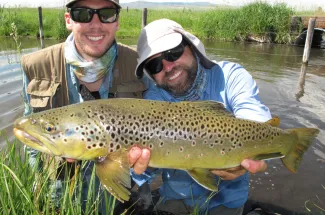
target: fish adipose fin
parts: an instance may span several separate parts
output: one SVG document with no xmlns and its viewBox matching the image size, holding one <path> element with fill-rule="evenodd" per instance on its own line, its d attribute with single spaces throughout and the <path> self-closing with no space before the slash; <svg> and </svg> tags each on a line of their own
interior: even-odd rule
<svg viewBox="0 0 325 215">
<path fill-rule="evenodd" d="M 314 139 L 318 135 L 319 131 L 318 129 L 312 128 L 297 128 L 295 129 L 287 129 L 286 131 L 297 137 L 297 141 L 294 145 L 292 150 L 282 159 L 283 164 L 292 172 L 297 172 L 297 170 L 302 160 L 304 152 L 306 152 L 309 147 Z"/>
<path fill-rule="evenodd" d="M 99 178 L 104 187 L 116 198 L 121 202 L 128 201 L 130 197 L 130 191 L 126 188 L 131 188 L 131 180 L 130 175 L 129 164 L 127 155 L 127 151 L 124 149 L 111 153 L 103 159 L 99 159 L 96 163 L 96 171 Z"/>
<path fill-rule="evenodd" d="M 218 186 L 217 177 L 207 169 L 195 168 L 197 169 L 187 170 L 187 171 L 190 176 L 199 184 L 205 188 L 212 191 L 218 191 Z"/>
<path fill-rule="evenodd" d="M 273 118 L 267 121 L 266 123 L 272 126 L 273 127 L 279 127 L 280 123 L 280 118 L 278 117 L 273 117 Z"/>
</svg>

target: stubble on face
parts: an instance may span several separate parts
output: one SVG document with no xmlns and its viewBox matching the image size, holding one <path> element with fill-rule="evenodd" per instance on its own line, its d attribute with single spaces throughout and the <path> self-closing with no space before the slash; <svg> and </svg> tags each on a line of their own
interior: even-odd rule
<svg viewBox="0 0 325 215">
<path fill-rule="evenodd" d="M 164 77 L 162 78 L 160 82 L 157 82 L 157 86 L 162 88 L 168 92 L 169 92 L 175 96 L 181 96 L 185 95 L 187 91 L 191 88 L 195 80 L 197 73 L 198 66 L 197 62 L 195 58 L 193 58 L 189 65 L 179 65 L 174 67 L 170 72 L 166 73 L 164 73 Z M 184 72 L 182 79 L 179 81 L 172 84 L 168 82 L 168 79 L 174 75 L 179 72 L 180 71 Z"/>
</svg>

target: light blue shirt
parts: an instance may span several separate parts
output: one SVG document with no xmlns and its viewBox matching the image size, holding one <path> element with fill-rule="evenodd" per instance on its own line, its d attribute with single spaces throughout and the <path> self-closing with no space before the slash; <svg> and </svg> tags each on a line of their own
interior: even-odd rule
<svg viewBox="0 0 325 215">
<path fill-rule="evenodd" d="M 207 73 L 207 82 L 206 89 L 200 97 L 204 100 L 212 100 L 222 102 L 228 110 L 234 114 L 238 118 L 243 118 L 263 122 L 269 120 L 271 116 L 269 109 L 261 102 L 258 95 L 259 91 L 257 86 L 251 75 L 240 65 L 226 61 L 220 62 L 209 70 L 207 69 L 203 70 Z M 223 205 L 229 208 L 237 208 L 243 206 L 248 197 L 248 173 L 231 181 L 221 181 L 219 188 L 219 192 L 213 196 L 209 201 L 207 197 L 212 193 L 195 182 L 184 170 L 163 169 L 162 177 L 164 182 L 160 189 L 160 193 L 164 200 L 177 199 L 183 199 L 184 203 L 193 207 L 197 206 L 202 206 L 201 211 Z M 148 89 L 144 94 L 145 99 L 169 101 L 172 102 L 180 102 L 166 91 L 156 86 L 154 82 L 146 78 L 146 82 Z"/>
</svg>

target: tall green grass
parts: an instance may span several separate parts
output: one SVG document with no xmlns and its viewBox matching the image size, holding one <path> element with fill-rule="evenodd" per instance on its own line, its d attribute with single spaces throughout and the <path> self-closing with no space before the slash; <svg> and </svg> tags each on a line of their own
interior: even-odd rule
<svg viewBox="0 0 325 215">
<path fill-rule="evenodd" d="M 66 178 L 62 181 L 61 195 L 58 195 L 57 190 L 51 178 L 53 178 L 53 172 L 51 172 L 47 169 L 36 169 L 29 165 L 28 161 L 29 157 L 27 153 L 25 153 L 22 147 L 22 144 L 17 141 L 7 143 L 8 148 L 0 150 L 0 214 L 4 215 L 39 214 L 37 215 L 64 214 L 74 214 L 78 215 L 83 214 L 99 214 L 98 211 L 99 199 L 98 195 L 94 190 L 95 185 L 94 181 L 95 175 L 95 171 L 92 172 L 90 188 L 88 192 L 86 207 L 82 209 L 81 203 L 82 175 L 83 175 L 82 171 L 78 174 L 75 181 L 70 179 L 69 174 L 65 174 Z M 106 192 L 104 196 L 108 210 L 108 214 L 113 214 L 113 210 L 108 208 L 113 208 L 115 203 L 115 199 L 106 195 Z M 53 196 L 56 196 L 56 201 L 53 200 Z"/>
<path fill-rule="evenodd" d="M 290 35 L 290 27 L 291 17 L 298 12 L 284 4 L 277 4 L 273 5 L 263 2 L 255 2 L 239 8 L 232 8 L 218 7 L 208 10 L 197 10 L 187 9 L 179 10 L 175 9 L 165 10 L 160 10 L 148 9 L 148 23 L 154 20 L 162 18 L 166 18 L 174 20 L 182 25 L 183 27 L 201 38 L 206 38 L 221 39 L 230 41 L 237 40 L 245 40 L 249 34 L 258 36 L 271 35 L 277 43 L 289 43 L 294 35 Z M 2 8 L 0 10 L 0 35 L 9 36 L 11 23 L 15 23 L 18 29 L 18 34 L 24 36 L 39 36 L 38 21 L 38 13 L 37 8 Z M 65 9 L 49 9 L 45 8 L 43 11 L 43 17 L 44 33 L 45 37 L 52 37 L 56 39 L 64 39 L 69 34 L 65 28 L 64 15 Z M 121 38 L 130 37 L 138 37 L 141 29 L 142 14 L 142 10 L 137 9 L 125 10 L 122 9 L 120 16 L 120 30 L 116 35 Z M 303 11 L 298 13 L 302 15 Z"/>
<path fill-rule="evenodd" d="M 22 7 L 8 8 L 0 7 L 0 35 L 5 36 L 9 36 L 11 32 L 11 24 L 14 23 L 17 27 L 18 35 L 24 36 L 39 37 L 39 33 L 38 8 L 20 8 Z M 43 8 L 42 11 L 43 17 L 43 21 L 44 37 L 49 37 L 57 39 L 65 38 L 69 34 L 65 27 L 64 15 L 65 9 L 55 9 Z"/>
</svg>

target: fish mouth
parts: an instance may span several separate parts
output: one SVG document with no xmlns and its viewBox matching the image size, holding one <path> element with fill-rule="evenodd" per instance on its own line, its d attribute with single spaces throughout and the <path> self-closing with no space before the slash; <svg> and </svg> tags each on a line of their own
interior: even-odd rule
<svg viewBox="0 0 325 215">
<path fill-rule="evenodd" d="M 50 154 L 59 155 L 57 156 L 61 155 L 61 153 L 53 147 L 49 147 L 49 145 L 53 145 L 52 141 L 47 138 L 40 136 L 41 139 L 43 139 L 43 141 L 38 138 L 27 132 L 22 129 L 15 127 L 13 130 L 14 135 L 23 143 L 28 146 L 39 151 L 44 152 Z M 51 144 L 44 144 L 45 142 L 49 142 Z"/>
</svg>

